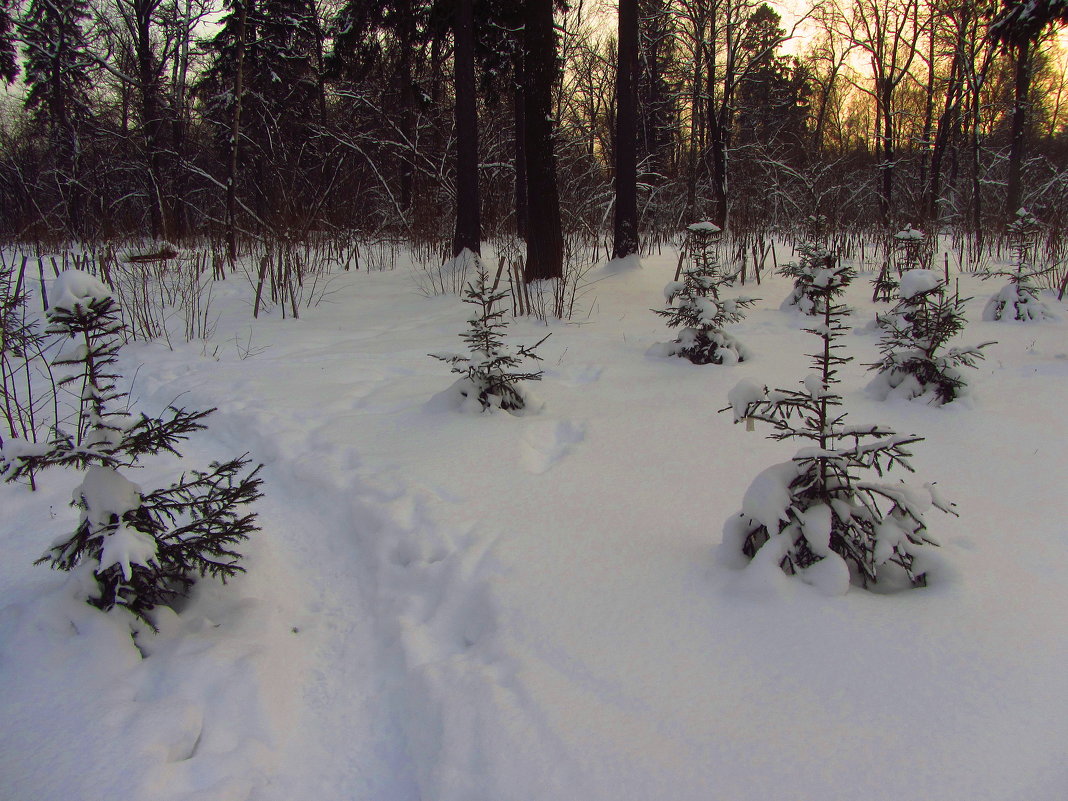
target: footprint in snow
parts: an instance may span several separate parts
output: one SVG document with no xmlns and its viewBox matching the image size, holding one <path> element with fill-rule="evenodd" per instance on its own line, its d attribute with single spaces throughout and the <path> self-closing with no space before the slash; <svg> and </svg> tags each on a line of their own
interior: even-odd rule
<svg viewBox="0 0 1068 801">
<path fill-rule="evenodd" d="M 578 386 L 598 381 L 603 370 L 603 366 L 596 364 L 582 364 L 556 369 L 550 368 L 545 371 L 546 376 L 556 379 L 565 386 Z"/>
<path fill-rule="evenodd" d="M 536 474 L 543 474 L 570 452 L 572 446 L 582 441 L 585 436 L 585 425 L 572 421 L 538 421 L 528 426 L 521 440 L 521 460 L 524 468 L 529 472 Z"/>
</svg>

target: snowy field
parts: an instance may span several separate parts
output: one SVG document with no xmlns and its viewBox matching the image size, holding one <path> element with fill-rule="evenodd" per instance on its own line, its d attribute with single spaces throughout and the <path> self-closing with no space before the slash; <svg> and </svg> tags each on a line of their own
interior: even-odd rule
<svg viewBox="0 0 1068 801">
<path fill-rule="evenodd" d="M 752 350 L 753 360 L 728 368 L 648 355 L 651 346 L 674 337 L 655 314 L 676 264 L 667 252 L 628 272 L 594 274 L 573 321 L 549 326 L 538 415 L 464 415 L 433 401 L 454 379 L 429 353 L 459 349 L 469 310 L 454 297 L 424 297 L 408 271 L 336 274 L 326 301 L 295 319 L 251 318 L 249 286 L 237 278 L 215 286 L 212 305 L 220 320 L 211 344 L 130 344 L 120 358 L 138 408 L 154 415 L 171 403 L 219 410 L 184 450 L 185 462 L 148 458 L 136 481 L 165 483 L 179 470 L 247 452 L 265 466 L 260 533 L 245 545 L 247 571 L 224 587 L 204 581 L 179 614 L 160 615 L 160 633 L 131 641 L 125 622 L 73 600 L 79 589 L 34 560 L 76 521 L 67 501 L 78 477 L 54 471 L 40 476 L 41 491 L 0 485 L 0 798 L 4 801 L 768 801 L 1062 801 L 1068 797 L 1068 534 L 1064 506 L 1068 459 L 1068 307 L 1046 296 L 1059 319 L 1035 324 L 980 322 L 984 302 L 999 286 L 961 275 L 970 321 L 961 342 L 997 340 L 972 376 L 973 396 L 942 408 L 864 395 L 879 338 L 850 332 L 840 388 L 853 423 L 876 422 L 927 438 L 915 448 L 916 484 L 932 481 L 958 506 L 959 518 L 931 511 L 927 524 L 942 546 L 927 588 L 882 595 L 857 589 L 835 598 L 787 576 L 731 568 L 716 554 L 723 526 L 756 474 L 795 450 L 718 413 L 738 380 L 791 388 L 805 376 L 816 338 L 801 331 L 805 319 L 778 309 L 790 286 L 780 277 L 746 289 L 763 300 L 732 332 Z M 859 330 L 875 317 L 868 273 L 847 294 Z M 524 319 L 509 327 L 510 342 L 532 344 L 548 331 Z"/>
</svg>

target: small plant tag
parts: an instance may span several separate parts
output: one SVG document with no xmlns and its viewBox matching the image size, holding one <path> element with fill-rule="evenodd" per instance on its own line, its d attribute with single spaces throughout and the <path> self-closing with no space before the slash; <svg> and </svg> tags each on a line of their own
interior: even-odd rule
<svg viewBox="0 0 1068 801">
<path fill-rule="evenodd" d="M 753 417 L 746 417 L 745 420 L 746 431 L 750 432 L 755 430 L 755 421 Z"/>
</svg>

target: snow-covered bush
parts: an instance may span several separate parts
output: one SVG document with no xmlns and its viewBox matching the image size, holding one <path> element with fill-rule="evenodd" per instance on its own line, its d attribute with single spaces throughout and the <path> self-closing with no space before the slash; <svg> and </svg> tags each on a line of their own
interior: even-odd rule
<svg viewBox="0 0 1068 801">
<path fill-rule="evenodd" d="M 788 262 L 779 269 L 780 274 L 793 280 L 794 284 L 792 291 L 782 303 L 780 308 L 785 311 L 796 309 L 806 315 L 821 315 L 823 311 L 819 304 L 826 298 L 834 298 L 844 290 L 844 286 L 831 295 L 826 294 L 828 286 L 837 284 L 829 278 L 838 270 L 838 255 L 824 247 L 822 233 L 826 220 L 822 216 L 809 218 L 805 240 L 796 246 L 800 257 L 799 261 Z"/>
<path fill-rule="evenodd" d="M 1034 253 L 1037 234 L 1040 228 L 1037 218 L 1022 207 L 1016 213 L 1016 219 L 1008 227 L 1013 257 L 1012 266 L 1002 269 L 989 269 L 982 275 L 983 279 L 999 277 L 1009 280 L 988 302 L 982 316 L 984 321 L 998 321 L 1009 319 L 1024 322 L 1039 321 L 1053 317 L 1050 310 L 1040 299 L 1041 289 L 1036 280 L 1052 271 L 1052 265 L 1038 266 L 1034 265 Z"/>
<path fill-rule="evenodd" d="M 541 380 L 542 371 L 525 371 L 517 369 L 526 359 L 541 360 L 534 351 L 548 336 L 532 346 L 521 346 L 513 351 L 504 342 L 504 332 L 508 324 L 504 321 L 505 311 L 498 305 L 509 294 L 489 286 L 487 273 L 484 263 L 476 257 L 475 265 L 476 275 L 465 287 L 463 302 L 473 305 L 475 309 L 470 318 L 468 331 L 461 335 L 468 348 L 468 354 L 446 353 L 430 354 L 433 358 L 452 364 L 452 372 L 462 375 L 449 391 L 457 400 L 462 409 L 480 412 L 498 408 L 518 415 L 528 408 L 529 397 L 522 387 L 522 382 Z"/>
<path fill-rule="evenodd" d="M 815 301 L 822 310 L 819 324 L 807 330 L 820 338 L 821 346 L 813 356 L 815 371 L 802 381 L 802 390 L 766 389 L 744 380 L 728 394 L 735 421 L 760 420 L 773 426 L 772 439 L 801 439 L 805 444 L 788 463 L 777 464 L 759 474 L 745 493 L 742 511 L 729 519 L 724 526 L 724 547 L 727 552 L 774 563 L 831 594 L 845 593 L 852 581 L 864 585 L 892 579 L 895 572 L 913 585 L 925 583 L 925 570 L 919 558 L 925 546 L 936 544 L 927 531 L 923 514 L 932 503 L 945 512 L 953 509 L 931 492 L 919 492 L 902 483 L 881 483 L 863 477 L 872 471 L 879 477 L 896 465 L 909 470 L 909 447 L 923 438 L 900 434 L 879 425 L 846 425 L 841 396 L 833 392 L 837 368 L 851 360 L 839 354 L 847 309 L 833 300 L 853 276 L 847 268 L 839 268 L 824 279 Z"/>
<path fill-rule="evenodd" d="M 66 371 L 58 383 L 71 392 L 77 408 L 70 419 L 58 423 L 48 447 L 13 453 L 5 451 L 0 461 L 0 474 L 9 481 L 41 468 L 66 467 L 84 471 L 83 480 L 73 493 L 73 503 L 81 512 L 74 534 L 56 542 L 40 560 L 59 570 L 78 571 L 85 580 L 89 603 L 106 610 L 121 606 L 151 625 L 150 610 L 185 593 L 199 576 L 212 575 L 223 580 L 243 570 L 235 546 L 257 530 L 254 513 L 240 513 L 240 508 L 260 497 L 258 468 L 241 477 L 249 461 L 243 457 L 184 475 L 170 486 L 147 493 L 123 475 L 122 469 L 135 465 L 143 456 L 167 452 L 178 455 L 177 444 L 195 431 L 207 428 L 202 421 L 214 410 L 191 412 L 172 407 L 164 418 L 136 417 L 121 409 L 127 394 L 117 388 L 114 366 L 120 345 L 119 309 L 108 289 L 90 274 L 72 270 L 61 274 L 54 284 L 48 331 L 67 340 L 53 364 L 58 371 Z"/>
<path fill-rule="evenodd" d="M 740 342 L 723 330 L 725 325 L 745 319 L 745 310 L 757 300 L 747 296 L 722 298 L 719 291 L 734 284 L 738 274 L 724 274 L 712 246 L 713 237 L 720 230 L 710 223 L 698 223 L 690 227 L 688 236 L 690 259 L 689 267 L 681 272 L 682 281 L 673 281 L 666 285 L 664 292 L 669 308 L 653 311 L 667 320 L 668 327 L 681 329 L 677 340 L 656 346 L 655 353 L 683 357 L 696 364 L 734 364 L 748 358 L 748 353 Z"/>
<path fill-rule="evenodd" d="M 869 368 L 879 372 L 867 388 L 870 394 L 881 401 L 893 396 L 909 399 L 919 398 L 936 405 L 951 402 L 966 392 L 968 385 L 961 368 L 972 367 L 983 357 L 981 349 L 991 344 L 987 342 L 974 346 L 958 346 L 945 349 L 946 344 L 963 330 L 966 323 L 963 310 L 966 299 L 948 296 L 947 286 L 933 270 L 915 269 L 904 273 L 901 278 L 898 303 L 889 313 L 878 316 L 878 323 L 883 332 L 880 348 L 883 359 Z"/>
</svg>

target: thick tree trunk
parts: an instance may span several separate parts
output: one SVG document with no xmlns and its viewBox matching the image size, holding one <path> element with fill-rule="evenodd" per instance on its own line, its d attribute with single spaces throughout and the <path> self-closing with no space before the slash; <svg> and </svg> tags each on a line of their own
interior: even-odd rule
<svg viewBox="0 0 1068 801">
<path fill-rule="evenodd" d="M 453 255 L 458 257 L 465 248 L 479 255 L 481 237 L 478 162 L 478 130 L 475 77 L 473 19 L 473 0 L 459 0 L 454 20 L 454 54 L 455 106 L 457 141 L 457 170 L 456 221 L 453 245 Z"/>
<path fill-rule="evenodd" d="M 1005 213 L 1010 217 L 1021 207 L 1023 194 L 1022 181 L 1022 170 L 1026 146 L 1030 89 L 1032 73 L 1032 48 L 1030 42 L 1025 40 L 1014 48 L 1015 62 L 1014 101 L 1008 169 Z"/>
<path fill-rule="evenodd" d="M 637 0 L 619 0 L 618 23 L 618 51 L 616 85 L 615 168 L 615 205 L 613 258 L 623 258 L 639 250 L 638 229 L 636 141 L 637 127 L 637 105 L 636 78 L 638 66 L 638 17 Z"/>
<path fill-rule="evenodd" d="M 161 107 L 159 85 L 155 69 L 151 35 L 151 16 L 154 5 L 150 0 L 137 0 L 134 6 L 136 25 L 136 52 L 141 101 L 141 118 L 145 152 L 146 187 L 151 237 L 162 240 L 169 236 L 165 220 L 164 207 L 164 190 L 162 162 L 163 121 L 161 117 Z"/>
<path fill-rule="evenodd" d="M 231 122 L 230 157 L 227 181 L 226 207 L 227 213 L 227 257 L 231 271 L 235 268 L 237 255 L 237 225 L 236 221 L 237 199 L 237 183 L 243 87 L 243 65 L 246 46 L 245 38 L 248 16 L 248 4 L 253 0 L 236 0 L 239 4 L 239 19 L 237 33 L 237 50 L 234 83 L 234 104 Z"/>
<path fill-rule="evenodd" d="M 515 223 L 517 236 L 524 240 L 527 236 L 528 202 L 526 171 L 526 139 L 525 106 L 525 75 L 523 55 L 518 51 L 515 60 L 515 83 L 513 92 L 514 114 L 514 161 L 515 183 Z"/>
<path fill-rule="evenodd" d="M 524 50 L 525 54 L 525 92 L 526 168 L 528 195 L 528 229 L 525 280 L 529 282 L 563 277 L 563 245 L 553 137 L 553 88 L 558 72 L 556 40 L 553 22 L 553 0 L 525 0 Z"/>
</svg>

